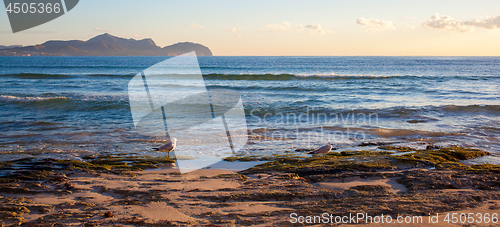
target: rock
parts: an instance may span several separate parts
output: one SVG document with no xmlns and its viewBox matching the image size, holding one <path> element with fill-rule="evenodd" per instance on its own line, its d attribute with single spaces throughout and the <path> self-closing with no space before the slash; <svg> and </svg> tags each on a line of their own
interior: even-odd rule
<svg viewBox="0 0 500 227">
<path fill-rule="evenodd" d="M 68 182 L 64 184 L 64 185 L 67 190 L 71 190 L 76 188 L 70 183 Z"/>
<path fill-rule="evenodd" d="M 499 210 L 500 208 L 500 206 L 497 204 L 493 205 L 488 208 L 491 210 Z"/>
<path fill-rule="evenodd" d="M 426 120 L 416 119 L 412 120 L 409 120 L 406 122 L 414 124 L 420 123 L 423 123 L 428 122 Z"/>
<path fill-rule="evenodd" d="M 427 147 L 426 145 L 426 150 L 438 150 L 442 148 L 442 146 L 432 145 L 428 145 Z"/>
<path fill-rule="evenodd" d="M 64 174 L 60 174 L 62 175 L 54 176 L 51 180 L 51 181 L 55 181 L 60 182 L 65 181 L 69 178 Z"/>
<path fill-rule="evenodd" d="M 297 152 L 305 152 L 314 151 L 315 149 L 300 148 L 295 150 Z"/>
<path fill-rule="evenodd" d="M 363 142 L 360 144 L 357 145 L 359 146 L 363 146 L 361 147 L 368 146 L 382 146 L 394 144 L 397 142 Z"/>
<path fill-rule="evenodd" d="M 105 212 L 104 216 L 107 218 L 109 218 L 114 217 L 113 213 L 110 211 L 106 211 L 108 212 Z"/>
</svg>

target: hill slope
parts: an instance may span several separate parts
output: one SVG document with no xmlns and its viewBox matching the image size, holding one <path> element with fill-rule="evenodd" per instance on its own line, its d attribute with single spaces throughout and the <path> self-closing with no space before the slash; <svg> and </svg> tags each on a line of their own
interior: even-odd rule
<svg viewBox="0 0 500 227">
<path fill-rule="evenodd" d="M 188 42 L 183 42 L 164 47 L 158 47 L 152 39 L 144 39 L 140 40 L 120 38 L 106 33 L 92 38 L 86 41 L 77 40 L 61 41 L 48 41 L 42 44 L 30 46 L 22 47 L 17 46 L 0 50 L 0 56 L 18 56 L 22 55 L 39 56 L 175 56 L 189 52 L 195 51 L 198 56 L 212 56 L 211 50 L 207 47 L 200 44 Z"/>
</svg>

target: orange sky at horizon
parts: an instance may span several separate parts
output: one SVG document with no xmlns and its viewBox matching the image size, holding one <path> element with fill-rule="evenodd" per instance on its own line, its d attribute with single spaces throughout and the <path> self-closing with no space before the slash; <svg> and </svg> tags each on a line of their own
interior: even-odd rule
<svg viewBox="0 0 500 227">
<path fill-rule="evenodd" d="M 418 2 L 390 0 L 372 1 L 368 0 L 350 1 L 346 0 L 332 1 L 315 0 L 306 2 L 297 0 L 268 2 L 259 0 L 252 2 L 237 2 L 221 0 L 214 3 L 192 0 L 177 2 L 154 0 L 143 2 L 127 0 L 110 0 L 106 1 L 89 0 L 81 2 L 70 12 L 50 22 L 28 30 L 13 34 L 5 10 L 0 13 L 0 45 L 30 45 L 39 44 L 49 40 L 85 40 L 106 32 L 118 37 L 139 39 L 151 38 L 161 47 L 180 42 L 196 42 L 209 47 L 215 56 L 500 56 L 500 1 L 488 0 L 473 3 L 467 0 L 444 0 L 440 1 L 424 0 Z"/>
</svg>

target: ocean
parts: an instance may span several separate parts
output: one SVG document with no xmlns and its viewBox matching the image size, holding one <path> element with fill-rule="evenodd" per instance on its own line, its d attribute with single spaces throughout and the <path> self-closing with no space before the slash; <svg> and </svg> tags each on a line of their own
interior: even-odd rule
<svg viewBox="0 0 500 227">
<path fill-rule="evenodd" d="M 304 149 L 313 149 L 330 142 L 339 150 L 379 150 L 378 146 L 358 146 L 367 143 L 380 144 L 387 143 L 424 149 L 428 145 L 447 146 L 456 145 L 482 149 L 494 155 L 475 161 L 500 164 L 500 57 L 221 57 L 197 57 L 207 88 L 220 88 L 231 89 L 239 92 L 245 109 L 249 134 L 248 144 L 239 152 L 251 154 L 270 155 Z M 139 135 L 135 130 L 128 100 L 127 85 L 135 74 L 169 57 L 0 57 L 0 162 L 30 157 L 39 158 L 78 159 L 88 155 L 101 154 L 128 155 L 165 155 L 151 150 L 164 142 L 164 138 L 156 138 Z"/>
</svg>

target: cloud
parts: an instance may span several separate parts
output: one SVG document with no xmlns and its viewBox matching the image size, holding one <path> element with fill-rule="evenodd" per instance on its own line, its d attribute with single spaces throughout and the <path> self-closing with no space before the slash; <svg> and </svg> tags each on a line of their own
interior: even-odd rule
<svg viewBox="0 0 500 227">
<path fill-rule="evenodd" d="M 288 22 L 285 21 L 280 24 L 267 24 L 265 29 L 259 29 L 262 31 L 266 31 L 283 32 L 289 30 L 291 28 L 291 24 Z"/>
<path fill-rule="evenodd" d="M 457 32 L 469 32 L 473 31 L 476 27 L 480 28 L 489 29 L 500 29 L 500 15 L 495 17 L 488 17 L 485 19 L 478 19 L 463 21 L 463 22 L 455 19 L 447 15 L 439 16 L 439 14 L 435 14 L 430 18 L 426 21 L 422 23 L 422 27 L 427 28 L 436 29 L 440 29 L 448 31 Z"/>
<path fill-rule="evenodd" d="M 236 34 L 236 37 L 242 37 L 242 35 L 237 32 L 240 32 L 242 29 L 239 27 L 231 27 L 233 28 L 224 29 L 226 32 L 237 33 L 239 34 Z"/>
<path fill-rule="evenodd" d="M 192 23 L 191 26 L 193 28 L 204 29 L 204 26 L 199 25 L 195 23 Z"/>
<path fill-rule="evenodd" d="M 237 32 L 241 31 L 241 28 L 239 27 L 233 27 L 229 29 L 225 29 L 225 31 L 230 32 Z"/>
<path fill-rule="evenodd" d="M 333 33 L 333 31 L 332 30 L 323 28 L 321 25 L 317 24 L 313 24 L 309 25 L 299 25 L 294 29 L 293 30 L 299 32 L 306 31 L 312 34 L 320 33 L 319 34 Z M 280 24 L 268 24 L 265 29 L 259 29 L 262 31 L 284 32 L 287 31 L 292 30 L 292 27 L 291 23 L 285 21 Z"/>
<path fill-rule="evenodd" d="M 462 32 L 469 32 L 473 30 L 474 29 L 470 26 L 465 25 L 464 23 L 457 20 L 451 17 L 445 15 L 441 16 L 440 17 L 437 13 L 430 18 L 426 21 L 421 24 L 423 28 L 437 29 L 441 29 L 443 30 L 457 32 L 455 31 Z"/>
<path fill-rule="evenodd" d="M 109 30 L 108 29 L 104 29 L 104 30 L 98 27 L 95 27 L 94 30 L 97 31 L 101 32 L 102 31 L 109 32 Z"/>
<path fill-rule="evenodd" d="M 478 19 L 465 21 L 464 24 L 466 25 L 484 28 L 487 29 L 499 29 L 500 27 L 500 15 L 499 15 L 495 17 L 486 17 L 488 18 L 484 20 L 480 20 Z"/>
<path fill-rule="evenodd" d="M 395 29 L 395 26 L 393 22 L 391 21 L 384 21 L 376 19 L 366 19 L 362 17 L 362 18 L 357 19 L 357 24 L 361 24 L 359 25 L 370 27 L 369 32 L 379 31 L 387 29 Z"/>
<path fill-rule="evenodd" d="M 321 34 L 332 33 L 334 32 L 332 30 L 323 28 L 321 25 L 317 24 L 314 24 L 310 25 L 304 25 L 306 26 L 299 25 L 298 27 L 298 31 L 309 31 L 311 33 L 317 33 Z"/>
<path fill-rule="evenodd" d="M 406 24 L 407 28 L 408 28 L 412 30 L 416 28 L 417 27 L 412 24 L 408 24 L 410 23 Z"/>
</svg>

